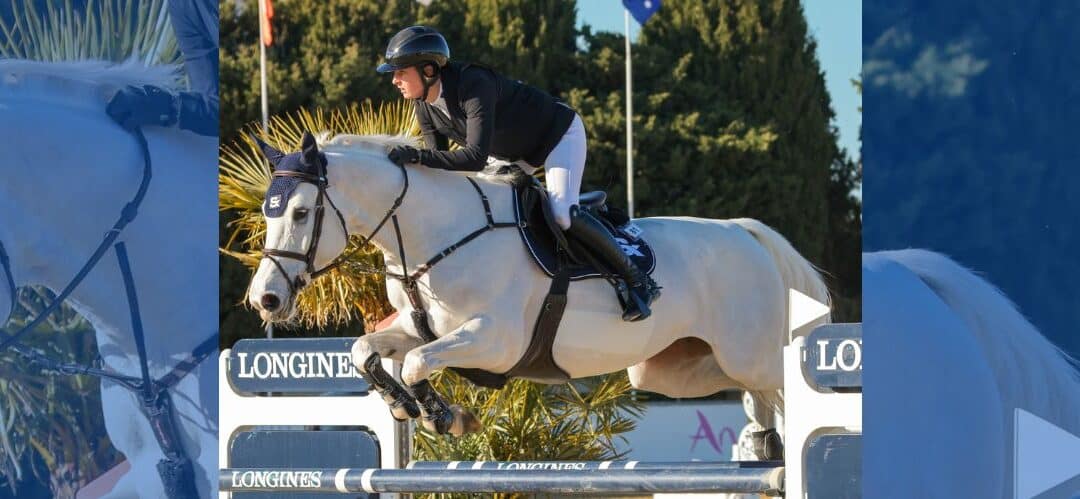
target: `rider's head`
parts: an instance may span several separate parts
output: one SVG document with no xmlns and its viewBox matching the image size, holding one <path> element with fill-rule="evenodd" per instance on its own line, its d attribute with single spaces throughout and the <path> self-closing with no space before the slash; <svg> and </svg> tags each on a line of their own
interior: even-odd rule
<svg viewBox="0 0 1080 499">
<path fill-rule="evenodd" d="M 393 82 L 405 98 L 427 100 L 429 89 L 438 81 L 440 69 L 449 61 L 449 48 L 444 37 L 435 30 L 424 26 L 413 26 L 402 30 L 392 37 L 388 44 L 385 55 L 386 61 L 376 68 L 379 73 L 394 73 Z"/>
</svg>

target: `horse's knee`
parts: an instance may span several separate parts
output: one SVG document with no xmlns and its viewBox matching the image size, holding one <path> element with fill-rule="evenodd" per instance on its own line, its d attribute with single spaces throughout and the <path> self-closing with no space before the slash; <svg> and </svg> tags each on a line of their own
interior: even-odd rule
<svg viewBox="0 0 1080 499">
<path fill-rule="evenodd" d="M 411 386 L 427 378 L 430 373 L 430 367 L 426 357 L 420 350 L 412 350 L 405 355 L 402 365 L 401 374 L 402 381 L 407 385 Z"/>
<path fill-rule="evenodd" d="M 373 352 L 371 347 L 364 337 L 362 337 L 353 342 L 350 351 L 351 359 L 355 368 L 360 372 L 366 372 L 365 363 Z"/>
</svg>

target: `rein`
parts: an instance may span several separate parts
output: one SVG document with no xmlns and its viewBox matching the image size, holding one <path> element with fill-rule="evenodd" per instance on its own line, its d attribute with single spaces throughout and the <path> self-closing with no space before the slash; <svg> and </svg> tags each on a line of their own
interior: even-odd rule
<svg viewBox="0 0 1080 499">
<path fill-rule="evenodd" d="M 14 344 L 21 338 L 39 325 L 60 306 L 67 297 L 79 286 L 86 276 L 97 264 L 127 225 L 136 218 L 138 209 L 142 202 L 148 189 L 152 175 L 151 162 L 147 142 L 141 130 L 136 129 L 132 132 L 144 157 L 143 177 L 139 187 L 133 199 L 124 206 L 119 217 L 92 255 L 64 289 L 55 298 L 38 317 L 15 333 L 10 336 L 0 331 L 0 350 L 6 349 Z M 14 291 L 14 282 L 6 252 L 3 251 L 2 243 L 0 243 L 0 254 L 2 254 L 2 262 L 10 288 Z M 12 305 L 16 299 L 13 292 L 12 297 Z"/>
</svg>

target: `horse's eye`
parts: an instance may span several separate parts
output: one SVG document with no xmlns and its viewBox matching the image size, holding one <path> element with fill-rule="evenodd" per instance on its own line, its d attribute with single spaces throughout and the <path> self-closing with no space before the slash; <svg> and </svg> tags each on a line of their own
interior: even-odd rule
<svg viewBox="0 0 1080 499">
<path fill-rule="evenodd" d="M 302 222 L 307 218 L 308 214 L 308 209 L 296 209 L 293 213 L 293 220 L 297 222 Z"/>
</svg>

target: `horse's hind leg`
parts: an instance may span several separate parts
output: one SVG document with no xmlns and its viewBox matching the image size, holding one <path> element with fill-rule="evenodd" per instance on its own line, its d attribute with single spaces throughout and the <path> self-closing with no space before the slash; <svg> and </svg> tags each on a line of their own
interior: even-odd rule
<svg viewBox="0 0 1080 499">
<path fill-rule="evenodd" d="M 365 381 L 375 389 L 389 406 L 392 416 L 399 421 L 418 417 L 420 412 L 416 401 L 409 392 L 382 367 L 381 357 L 385 356 L 397 360 L 403 359 L 406 353 L 422 343 L 419 339 L 409 335 L 399 328 L 396 321 L 390 328 L 360 337 L 354 343 L 351 349 L 351 356 L 354 365 Z"/>
</svg>

